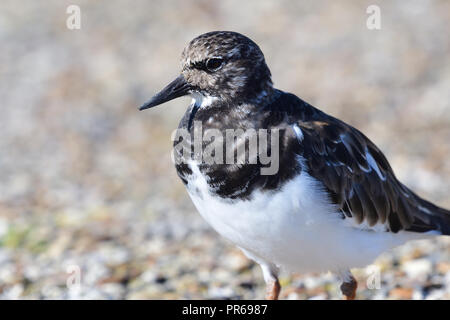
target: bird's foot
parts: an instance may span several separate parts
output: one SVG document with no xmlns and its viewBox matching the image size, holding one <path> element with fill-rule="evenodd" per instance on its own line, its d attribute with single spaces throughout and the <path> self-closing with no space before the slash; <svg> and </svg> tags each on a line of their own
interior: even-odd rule
<svg viewBox="0 0 450 320">
<path fill-rule="evenodd" d="M 265 299 L 268 300 L 278 300 L 279 295 L 281 288 L 278 279 L 277 279 L 270 281 L 266 286 L 266 294 Z"/>
<path fill-rule="evenodd" d="M 357 286 L 357 282 L 355 278 L 351 275 L 350 274 L 350 278 L 346 280 L 341 284 L 340 288 L 342 292 L 346 299 L 347 300 L 354 300 L 356 295 Z"/>
</svg>

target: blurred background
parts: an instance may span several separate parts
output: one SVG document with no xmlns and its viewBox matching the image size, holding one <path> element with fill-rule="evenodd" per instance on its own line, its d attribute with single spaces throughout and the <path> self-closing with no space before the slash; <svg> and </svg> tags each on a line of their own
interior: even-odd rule
<svg viewBox="0 0 450 320">
<path fill-rule="evenodd" d="M 0 293 L 1 299 L 58 299 L 81 298 L 109 299 L 264 298 L 264 282 L 259 268 L 209 227 L 196 212 L 171 162 L 171 136 L 190 101 L 186 97 L 146 112 L 138 112 L 137 108 L 178 74 L 180 53 L 189 40 L 202 33 L 215 30 L 231 30 L 243 33 L 259 44 L 271 69 L 276 87 L 296 94 L 317 107 L 359 128 L 385 152 L 400 180 L 424 197 L 450 209 L 450 37 L 450 1 L 348 1 L 338 4 L 334 1 L 132 1 L 23 1 L 2 0 L 0 4 Z M 410 243 L 383 255 L 370 268 L 354 270 L 360 284 L 358 299 L 450 299 L 450 238 L 433 240 Z M 340 299 L 339 282 L 333 274 L 283 274 L 282 299 Z M 381 8 L 381 30 L 368 30 L 366 7 L 375 3 Z M 71 30 L 66 27 L 67 6 L 77 4 L 81 10 L 81 30 Z M 379 270 L 380 289 L 370 289 L 365 280 L 378 275 L 372 270 Z"/>
</svg>

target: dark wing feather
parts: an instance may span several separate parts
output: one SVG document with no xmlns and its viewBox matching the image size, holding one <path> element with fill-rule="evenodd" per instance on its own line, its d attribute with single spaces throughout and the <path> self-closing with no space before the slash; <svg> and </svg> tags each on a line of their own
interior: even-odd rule
<svg viewBox="0 0 450 320">
<path fill-rule="evenodd" d="M 403 230 L 421 232 L 425 232 L 433 230 L 439 231 L 443 234 L 448 234 L 450 230 L 450 215 L 449 211 L 435 206 L 419 197 L 397 180 L 388 162 L 382 152 L 365 136 L 361 132 L 339 120 L 327 115 L 302 101 L 302 109 L 309 108 L 309 111 L 302 110 L 301 115 L 297 114 L 296 124 L 301 128 L 303 137 L 301 142 L 303 154 L 310 175 L 321 181 L 330 193 L 330 197 L 339 207 L 346 217 L 354 219 L 358 224 L 366 222 L 369 227 L 378 224 L 385 224 L 387 231 L 396 232 Z"/>
</svg>

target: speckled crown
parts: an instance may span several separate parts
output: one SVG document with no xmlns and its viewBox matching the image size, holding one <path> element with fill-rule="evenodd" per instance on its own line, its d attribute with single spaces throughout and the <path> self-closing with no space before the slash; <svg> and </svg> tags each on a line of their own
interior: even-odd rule
<svg viewBox="0 0 450 320">
<path fill-rule="evenodd" d="M 181 61 L 183 70 L 182 72 L 187 81 L 196 88 L 196 90 L 203 94 L 218 97 L 224 100 L 229 100 L 238 97 L 243 100 L 254 98 L 263 92 L 267 92 L 272 87 L 271 74 L 269 69 L 266 64 L 263 53 L 257 44 L 247 37 L 236 32 L 226 31 L 215 31 L 200 35 L 192 40 L 182 52 Z M 223 59 L 224 63 L 222 68 L 216 72 L 205 72 L 204 64 L 207 60 L 213 58 L 218 58 Z"/>
</svg>

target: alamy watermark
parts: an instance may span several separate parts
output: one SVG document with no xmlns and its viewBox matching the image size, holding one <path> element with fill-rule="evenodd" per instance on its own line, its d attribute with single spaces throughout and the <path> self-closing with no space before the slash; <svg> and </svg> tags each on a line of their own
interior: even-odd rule
<svg viewBox="0 0 450 320">
<path fill-rule="evenodd" d="M 210 128 L 203 130 L 203 126 L 201 121 L 194 121 L 193 125 L 192 134 L 188 130 L 183 128 L 175 130 L 172 135 L 172 139 L 175 143 L 172 158 L 175 164 L 186 163 L 193 161 L 210 165 L 215 164 L 239 165 L 248 164 L 257 164 L 261 166 L 260 171 L 260 175 L 273 175 L 277 173 L 279 169 L 280 137 L 279 129 L 276 128 L 272 129 L 226 129 L 222 131 L 218 129 Z"/>
<path fill-rule="evenodd" d="M 70 15 L 66 18 L 66 25 L 69 30 L 77 30 L 81 29 L 81 10 L 79 6 L 77 5 L 69 5 L 66 9 L 66 13 Z"/>
<path fill-rule="evenodd" d="M 371 5 L 367 7 L 366 12 L 369 15 L 366 21 L 366 25 L 369 30 L 380 30 L 381 28 L 381 11 L 379 6 L 375 5 Z"/>
</svg>

